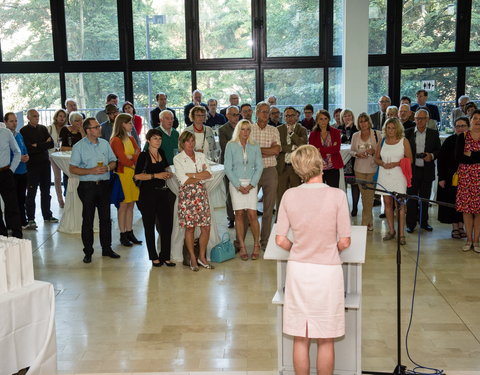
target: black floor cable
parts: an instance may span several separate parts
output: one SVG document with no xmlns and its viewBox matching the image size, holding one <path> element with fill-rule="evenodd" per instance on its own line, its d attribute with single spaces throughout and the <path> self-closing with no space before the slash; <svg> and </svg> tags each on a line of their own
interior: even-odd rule
<svg viewBox="0 0 480 375">
<path fill-rule="evenodd" d="M 409 351 L 408 342 L 410 332 L 413 319 L 413 315 L 415 302 L 418 269 L 419 267 L 420 250 L 421 240 L 421 229 L 420 227 L 418 233 L 417 248 L 417 252 L 413 284 L 413 288 L 411 302 L 410 314 L 408 326 L 406 334 L 405 343 L 405 347 L 407 356 L 412 363 L 416 366 L 411 370 L 406 369 L 405 373 L 412 375 L 444 375 L 444 370 L 426 366 L 421 365 L 412 359 Z M 418 203 L 420 212 L 419 217 L 419 223 L 422 223 L 422 203 L 419 199 Z"/>
</svg>

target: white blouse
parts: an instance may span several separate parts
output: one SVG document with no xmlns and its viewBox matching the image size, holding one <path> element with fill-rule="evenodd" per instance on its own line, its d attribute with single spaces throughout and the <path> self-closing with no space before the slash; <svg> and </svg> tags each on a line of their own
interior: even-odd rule
<svg viewBox="0 0 480 375">
<path fill-rule="evenodd" d="M 212 176 L 208 179 L 200 181 L 203 182 L 209 181 L 213 179 L 213 174 L 209 165 L 208 161 L 203 153 L 199 152 L 195 152 L 195 162 L 183 151 L 176 155 L 173 160 L 175 169 L 175 174 L 180 184 L 183 185 L 189 178 L 185 173 L 200 173 L 203 169 L 203 165 L 206 165 L 207 170 Z"/>
</svg>

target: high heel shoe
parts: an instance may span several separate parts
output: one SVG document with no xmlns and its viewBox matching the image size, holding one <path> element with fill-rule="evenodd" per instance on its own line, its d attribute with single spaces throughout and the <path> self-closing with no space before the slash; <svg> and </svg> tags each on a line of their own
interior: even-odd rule
<svg viewBox="0 0 480 375">
<path fill-rule="evenodd" d="M 197 262 L 197 263 L 201 265 L 203 267 L 207 269 L 214 269 L 216 268 L 212 265 L 208 263 L 203 263 L 198 257 Z"/>
<path fill-rule="evenodd" d="M 190 269 L 194 272 L 198 272 L 199 270 L 198 266 L 192 266 L 191 261 L 190 259 Z"/>
<path fill-rule="evenodd" d="M 396 235 L 396 232 L 390 233 L 391 232 L 387 233 L 383 238 L 383 241 L 386 241 L 394 239 Z"/>
<path fill-rule="evenodd" d="M 473 243 L 472 245 L 472 242 L 466 242 L 464 246 L 462 247 L 462 251 L 467 252 L 465 251 L 469 251 L 472 247 Z"/>
<path fill-rule="evenodd" d="M 152 261 L 152 266 L 155 267 L 160 267 L 162 266 L 162 262 L 160 261 L 157 262 L 159 263 L 155 263 L 155 261 Z"/>
<path fill-rule="evenodd" d="M 246 247 L 241 247 L 240 250 L 240 255 L 239 255 L 241 260 L 246 261 L 249 259 L 248 253 L 247 252 L 245 248 Z"/>
<path fill-rule="evenodd" d="M 142 241 L 138 240 L 135 236 L 132 230 L 124 232 L 126 233 L 126 235 L 127 239 L 134 244 L 142 244 Z"/>
<path fill-rule="evenodd" d="M 251 259 L 253 260 L 257 260 L 259 258 L 260 254 L 260 244 L 254 244 L 254 249 L 251 255 Z"/>
<path fill-rule="evenodd" d="M 121 245 L 128 247 L 134 246 L 133 245 L 129 240 L 127 236 L 127 232 L 121 232 L 120 235 L 120 241 Z"/>
<path fill-rule="evenodd" d="M 169 260 L 165 261 L 162 263 L 164 264 L 168 267 L 175 267 L 176 265 L 176 263 L 172 262 Z"/>
</svg>

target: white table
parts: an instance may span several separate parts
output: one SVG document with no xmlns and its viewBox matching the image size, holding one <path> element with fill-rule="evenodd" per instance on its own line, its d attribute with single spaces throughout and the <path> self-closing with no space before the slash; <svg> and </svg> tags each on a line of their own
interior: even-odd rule
<svg viewBox="0 0 480 375">
<path fill-rule="evenodd" d="M 69 177 L 64 209 L 58 228 L 59 232 L 74 234 L 81 233 L 82 219 L 82 214 L 83 206 L 77 192 L 77 189 L 79 185 L 79 176 L 70 173 L 69 168 L 71 155 L 71 151 L 63 152 L 55 152 L 50 155 L 51 160 Z M 98 215 L 96 212 L 94 223 L 94 231 L 97 232 L 99 227 L 98 222 Z"/>
<path fill-rule="evenodd" d="M 341 147 L 340 151 L 341 155 L 344 165 L 351 159 L 350 148 L 351 150 L 351 145 L 349 144 L 342 144 Z M 344 176 L 344 171 L 342 167 L 340 170 L 340 175 L 339 188 L 345 191 L 346 191 L 346 186 Z"/>
<path fill-rule="evenodd" d="M 211 214 L 211 218 L 210 235 L 207 247 L 207 259 L 210 259 L 210 249 L 221 241 L 213 212 L 214 206 L 212 203 L 212 198 L 224 185 L 223 181 L 224 173 L 224 166 L 220 164 L 210 165 L 213 175 L 213 180 L 209 181 L 205 184 L 209 198 Z M 175 202 L 174 208 L 173 227 L 171 241 L 171 258 L 175 260 L 183 260 L 183 253 L 184 235 L 185 231 L 178 223 L 178 198 L 177 198 Z M 178 196 L 179 188 L 179 183 L 176 177 L 167 180 L 167 185 L 174 194 Z M 197 227 L 195 235 L 198 236 L 200 231 Z M 170 167 L 173 174 L 175 170 L 173 165 Z M 225 205 L 225 199 L 222 204 Z"/>
<path fill-rule="evenodd" d="M 0 310 L 1 314 L 0 325 L 0 375 L 11 375 L 26 367 L 30 367 L 28 375 L 48 375 L 56 373 L 56 347 L 55 324 L 55 298 L 53 286 L 49 283 L 35 280 L 33 283 L 25 287 L 0 295 Z"/>
</svg>

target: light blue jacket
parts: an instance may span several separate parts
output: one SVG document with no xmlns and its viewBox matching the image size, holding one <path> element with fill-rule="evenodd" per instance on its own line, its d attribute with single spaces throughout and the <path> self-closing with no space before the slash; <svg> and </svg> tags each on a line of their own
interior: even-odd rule
<svg viewBox="0 0 480 375">
<path fill-rule="evenodd" d="M 250 179 L 250 184 L 255 187 L 257 186 L 263 170 L 263 164 L 262 157 L 259 145 L 247 143 L 246 148 L 247 159 L 245 163 L 243 153 L 243 148 L 239 142 L 234 142 L 230 141 L 226 146 L 224 163 L 225 173 L 234 187 L 238 188 L 240 185 L 239 179 Z"/>
</svg>

